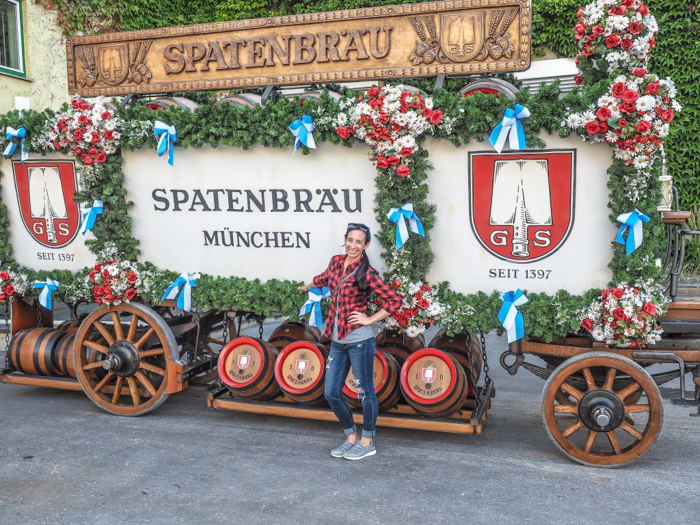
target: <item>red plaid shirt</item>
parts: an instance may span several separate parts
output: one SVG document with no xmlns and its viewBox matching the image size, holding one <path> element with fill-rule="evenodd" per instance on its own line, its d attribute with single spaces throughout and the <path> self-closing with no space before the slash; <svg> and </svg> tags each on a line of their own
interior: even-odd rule
<svg viewBox="0 0 700 525">
<path fill-rule="evenodd" d="M 325 272 L 313 278 L 314 285 L 320 288 L 327 285 L 330 289 L 332 302 L 325 327 L 325 337 L 331 337 L 336 310 L 338 314 L 338 336 L 341 340 L 350 332 L 360 327 L 360 324 L 352 324 L 348 322 L 348 316 L 355 311 L 363 312 L 367 309 L 369 294 L 362 294 L 356 284 L 356 273 L 340 285 L 343 276 L 357 269 L 360 263 L 360 259 L 348 266 L 344 275 L 343 265 L 347 255 L 337 255 L 332 258 Z M 401 306 L 401 298 L 394 290 L 383 281 L 375 269 L 370 266 L 367 271 L 366 277 L 371 291 L 384 300 L 382 308 L 391 314 Z"/>
</svg>

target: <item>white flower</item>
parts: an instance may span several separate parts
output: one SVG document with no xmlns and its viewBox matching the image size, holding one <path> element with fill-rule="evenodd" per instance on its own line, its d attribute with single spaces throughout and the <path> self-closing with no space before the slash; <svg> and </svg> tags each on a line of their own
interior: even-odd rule
<svg viewBox="0 0 700 525">
<path fill-rule="evenodd" d="M 603 330 L 599 327 L 595 327 L 592 332 L 592 337 L 597 341 L 601 341 L 605 338 L 605 334 Z"/>
<path fill-rule="evenodd" d="M 584 123 L 583 118 L 578 114 L 569 114 L 565 119 L 566 125 L 572 129 L 577 129 L 581 127 Z"/>
<path fill-rule="evenodd" d="M 649 95 L 645 95 L 638 98 L 636 102 L 636 109 L 641 112 L 645 112 L 653 110 L 656 106 L 656 102 L 655 97 Z"/>
<path fill-rule="evenodd" d="M 343 126 L 347 123 L 348 118 L 346 114 L 341 112 L 337 116 L 336 121 L 338 125 Z"/>
</svg>

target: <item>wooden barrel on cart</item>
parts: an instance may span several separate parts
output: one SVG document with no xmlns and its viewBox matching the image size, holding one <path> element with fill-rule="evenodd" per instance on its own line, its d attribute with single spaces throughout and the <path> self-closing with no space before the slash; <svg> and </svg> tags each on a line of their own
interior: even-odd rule
<svg viewBox="0 0 700 525">
<path fill-rule="evenodd" d="M 435 348 L 424 348 L 410 355 L 406 360 L 401 370 L 400 383 L 401 389 L 405 399 L 419 414 L 432 417 L 446 417 L 458 411 L 464 404 L 467 394 L 467 382 L 466 373 L 455 357 L 449 353 Z"/>
<path fill-rule="evenodd" d="M 157 110 L 163 109 L 167 109 L 171 107 L 179 107 L 190 111 L 194 111 L 198 108 L 199 104 L 192 100 L 182 97 L 164 97 L 145 102 L 146 107 Z"/>
<path fill-rule="evenodd" d="M 14 335 L 9 344 L 8 353 L 10 364 L 15 370 L 29 375 L 50 376 L 62 376 L 62 372 L 55 366 L 54 354 L 57 346 L 70 335 L 66 332 L 47 327 L 22 330 Z"/>
<path fill-rule="evenodd" d="M 373 381 L 380 411 L 387 411 L 397 405 L 401 397 L 399 385 L 399 372 L 400 368 L 395 358 L 387 352 L 378 348 L 375 354 Z M 362 407 L 362 402 L 357 393 L 358 390 L 354 382 L 354 376 L 351 368 L 346 378 L 343 390 L 344 398 L 353 406 L 358 407 Z"/>
<path fill-rule="evenodd" d="M 320 101 L 323 94 L 323 90 L 316 90 L 314 91 L 309 91 L 302 93 L 298 95 L 301 101 L 309 100 Z M 329 90 L 328 93 L 329 98 L 337 103 L 342 99 L 342 95 L 334 91 Z"/>
<path fill-rule="evenodd" d="M 67 336 L 59 341 L 54 350 L 53 357 L 54 368 L 59 371 L 61 375 L 73 378 L 77 378 L 74 362 L 74 347 L 75 333 L 69 332 Z M 103 359 L 103 354 L 86 346 L 85 351 L 87 356 L 86 367 Z M 107 373 L 101 366 L 97 366 L 85 371 L 86 375 L 94 379 L 102 379 Z M 103 345 L 107 343 L 101 335 L 91 335 L 90 339 Z"/>
<path fill-rule="evenodd" d="M 275 378 L 286 396 L 296 402 L 306 405 L 320 405 L 325 403 L 324 393 L 325 373 L 325 366 L 328 355 L 327 349 L 318 343 L 307 341 L 297 341 L 286 346 L 280 353 L 275 363 Z"/>
<path fill-rule="evenodd" d="M 224 98 L 219 101 L 218 104 L 223 104 L 227 103 L 232 105 L 236 107 L 253 107 L 262 105 L 262 100 L 260 95 L 253 93 L 239 93 L 241 94 L 232 95 Z"/>
<path fill-rule="evenodd" d="M 319 342 L 321 335 L 320 331 L 316 327 L 312 326 L 307 322 L 303 320 L 297 321 L 288 321 L 280 325 L 273 331 L 268 340 L 269 342 L 280 350 L 284 349 L 289 344 L 298 341 L 304 341 Z"/>
<path fill-rule="evenodd" d="M 261 339 L 248 337 L 239 337 L 228 343 L 221 351 L 217 365 L 219 376 L 224 384 L 234 396 L 254 400 L 269 400 L 279 395 L 280 391 L 279 387 L 275 380 L 274 367 L 279 351 L 275 346 Z"/>
<path fill-rule="evenodd" d="M 385 330 L 376 336 L 376 344 L 378 348 L 381 348 L 393 356 L 401 367 L 409 355 L 425 347 L 425 342 L 424 337 L 421 333 L 417 337 L 411 338 L 404 336 L 393 330 Z"/>
<path fill-rule="evenodd" d="M 468 383 L 468 395 L 473 394 L 473 389 L 471 373 L 473 363 L 475 381 L 478 382 L 483 366 L 483 361 L 480 342 L 477 339 L 464 332 L 453 336 L 448 336 L 445 330 L 441 330 L 430 342 L 428 347 L 435 348 L 448 352 L 461 364 L 465 371 Z"/>
<path fill-rule="evenodd" d="M 81 323 L 72 320 L 68 320 L 59 324 L 55 329 L 64 331 L 68 333 L 77 333 Z"/>
</svg>

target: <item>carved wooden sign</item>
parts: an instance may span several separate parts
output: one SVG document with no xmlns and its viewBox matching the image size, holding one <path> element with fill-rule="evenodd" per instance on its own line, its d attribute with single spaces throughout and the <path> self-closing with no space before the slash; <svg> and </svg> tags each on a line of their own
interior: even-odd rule
<svg viewBox="0 0 700 525">
<path fill-rule="evenodd" d="M 514 72 L 527 69 L 530 64 L 531 0 L 456 0 L 450 1 L 360 9 L 76 37 L 67 40 L 69 93 L 89 96 L 205 90 L 394 78 Z"/>
</svg>

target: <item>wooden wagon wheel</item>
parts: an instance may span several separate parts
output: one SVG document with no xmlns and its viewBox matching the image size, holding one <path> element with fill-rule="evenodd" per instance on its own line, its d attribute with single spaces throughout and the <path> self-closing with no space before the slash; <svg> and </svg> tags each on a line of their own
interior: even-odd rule
<svg viewBox="0 0 700 525">
<path fill-rule="evenodd" d="M 144 414 L 160 406 L 167 398 L 167 362 L 178 360 L 178 346 L 170 329 L 161 317 L 150 308 L 141 304 L 131 303 L 112 307 L 100 307 L 89 315 L 83 322 L 75 337 L 74 363 L 78 381 L 89 398 L 104 410 L 115 415 L 135 416 Z M 88 372 L 96 368 L 106 369 L 106 374 L 100 380 Z M 90 363 L 88 349 L 100 352 L 102 358 Z M 101 335 L 106 343 L 91 340 L 92 335 Z"/>
<path fill-rule="evenodd" d="M 544 424 L 550 438 L 557 448 L 574 461 L 588 466 L 603 467 L 618 467 L 636 460 L 652 448 L 660 434 L 663 417 L 663 404 L 658 388 L 648 373 L 639 365 L 628 358 L 607 352 L 589 352 L 569 359 L 554 370 L 545 384 L 542 396 L 542 415 Z M 582 390 L 571 385 L 566 380 L 575 375 L 581 375 L 585 378 L 586 388 Z M 641 392 L 645 396 L 638 399 L 643 403 L 628 404 L 627 400 Z M 615 387 L 617 377 L 617 384 L 626 384 L 619 388 Z M 597 381 L 593 376 L 605 378 Z"/>
</svg>

